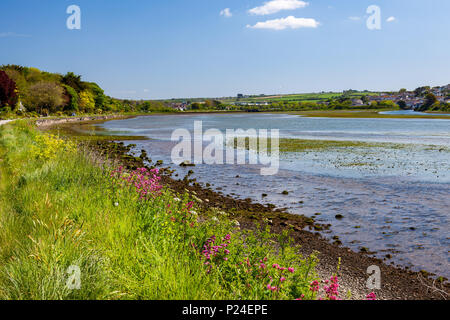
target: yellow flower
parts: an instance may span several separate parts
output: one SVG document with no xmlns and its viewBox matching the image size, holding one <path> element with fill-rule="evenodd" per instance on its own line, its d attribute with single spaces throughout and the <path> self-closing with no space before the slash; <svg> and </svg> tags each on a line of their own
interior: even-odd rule
<svg viewBox="0 0 450 320">
<path fill-rule="evenodd" d="M 35 157 L 39 159 L 46 160 L 50 160 L 56 158 L 57 154 L 65 152 L 71 153 L 76 151 L 76 145 L 69 141 L 65 141 L 56 136 L 52 134 L 44 134 L 36 136 L 35 140 L 35 144 L 31 147 L 31 154 Z"/>
</svg>

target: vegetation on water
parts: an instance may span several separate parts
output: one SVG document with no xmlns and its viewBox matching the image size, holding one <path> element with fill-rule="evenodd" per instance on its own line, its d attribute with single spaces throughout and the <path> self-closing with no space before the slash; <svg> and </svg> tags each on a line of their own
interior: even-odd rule
<svg viewBox="0 0 450 320">
<path fill-rule="evenodd" d="M 273 235 L 265 225 L 251 231 L 241 230 L 238 222 L 219 209 L 202 209 L 189 194 L 177 194 L 159 183 L 159 171 L 142 168 L 131 171 L 96 158 L 70 141 L 64 141 L 57 136 L 39 132 L 28 122 L 22 121 L 0 127 L 0 222 L 2 229 L 0 236 L 0 299 L 298 299 L 339 299 L 339 284 L 336 276 L 322 282 L 315 273 L 316 257 L 302 257 L 290 239 L 288 232 Z M 71 271 L 80 270 L 80 286 L 75 288 Z"/>
<path fill-rule="evenodd" d="M 343 141 L 321 140 L 295 139 L 287 138 L 280 138 L 278 146 L 279 152 L 283 153 L 292 152 L 300 152 L 320 150 L 323 151 L 328 149 L 337 148 L 342 148 L 357 147 L 366 148 L 379 147 L 389 145 L 393 147 L 397 146 L 396 144 L 378 143 L 373 143 L 354 141 Z M 270 152 L 272 147 L 273 140 L 270 137 L 267 142 L 264 150 L 261 150 L 262 146 L 258 145 L 258 141 L 256 141 L 252 144 L 249 138 L 245 138 L 245 149 L 249 150 L 249 149 L 262 151 L 266 151 Z M 238 138 L 234 138 L 234 147 L 236 148 L 240 147 Z"/>
</svg>

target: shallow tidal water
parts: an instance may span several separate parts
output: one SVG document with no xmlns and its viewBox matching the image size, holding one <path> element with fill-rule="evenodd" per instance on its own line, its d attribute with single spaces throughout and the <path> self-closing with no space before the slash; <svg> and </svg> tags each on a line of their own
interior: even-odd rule
<svg viewBox="0 0 450 320">
<path fill-rule="evenodd" d="M 248 113 L 250 114 L 237 114 L 161 115 L 110 121 L 100 125 L 116 134 L 147 136 L 152 140 L 125 142 L 137 144 L 136 151 L 146 149 L 153 161 L 162 160 L 176 170 L 180 179 L 191 169 L 196 173 L 192 176 L 204 184 L 210 183 L 213 189 L 244 199 L 249 198 L 262 203 L 271 203 L 292 213 L 315 217 L 318 222 L 331 224 L 330 232 L 322 233 L 329 238 L 337 235 L 345 246 L 358 250 L 364 247 L 376 252 L 376 256 L 383 258 L 389 253 L 393 257 L 387 261 L 417 270 L 423 269 L 450 278 L 449 258 L 450 176 L 450 120 L 426 119 L 412 119 L 310 118 L 293 115 Z M 304 152 L 283 153 L 280 157 L 280 171 L 274 176 L 260 176 L 260 165 L 214 165 L 200 164 L 193 168 L 182 168 L 171 164 L 171 151 L 176 142 L 171 141 L 172 130 L 184 128 L 193 133 L 194 121 L 203 121 L 203 129 L 217 128 L 224 133 L 226 129 L 280 129 L 280 137 L 303 139 L 338 140 L 385 143 L 374 147 L 355 147 L 320 149 Z M 344 215 L 344 219 L 336 220 L 336 214 Z M 289 195 L 281 194 L 285 189 Z"/>
</svg>

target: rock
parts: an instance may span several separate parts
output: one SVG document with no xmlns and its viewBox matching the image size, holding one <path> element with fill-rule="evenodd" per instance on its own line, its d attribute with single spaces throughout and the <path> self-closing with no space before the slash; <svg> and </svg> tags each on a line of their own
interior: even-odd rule
<svg viewBox="0 0 450 320">
<path fill-rule="evenodd" d="M 319 225 L 314 225 L 314 230 L 318 231 L 322 231 L 323 229 L 323 227 Z"/>
<path fill-rule="evenodd" d="M 186 161 L 179 164 L 181 165 L 179 166 L 184 167 L 193 167 L 196 165 L 189 162 L 190 161 Z"/>
</svg>

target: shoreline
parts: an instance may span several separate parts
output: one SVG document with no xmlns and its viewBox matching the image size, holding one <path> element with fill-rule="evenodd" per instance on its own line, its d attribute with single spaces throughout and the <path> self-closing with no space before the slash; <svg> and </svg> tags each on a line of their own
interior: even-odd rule
<svg viewBox="0 0 450 320">
<path fill-rule="evenodd" d="M 446 299 L 450 291 L 448 282 L 440 283 L 432 279 L 426 271 L 414 272 L 402 267 L 385 264 L 382 260 L 370 256 L 370 252 L 362 253 L 340 246 L 338 241 L 331 243 L 320 235 L 319 231 L 327 229 L 327 225 L 316 224 L 313 219 L 302 216 L 290 214 L 273 206 L 254 203 L 249 199 L 242 200 L 223 195 L 206 187 L 202 187 L 187 177 L 182 180 L 177 180 L 171 177 L 170 169 L 164 169 L 163 183 L 178 193 L 188 192 L 200 200 L 200 203 L 205 210 L 218 207 L 233 212 L 232 218 L 237 219 L 245 229 L 254 229 L 256 224 L 267 220 L 273 232 L 279 233 L 288 228 L 292 228 L 292 236 L 297 244 L 302 244 L 302 252 L 305 256 L 315 251 L 320 252 L 318 256 L 319 260 L 318 271 L 325 277 L 335 272 L 341 257 L 342 261 L 340 272 L 342 279 L 342 286 L 345 291 L 351 290 L 355 299 L 363 297 L 367 294 L 366 282 L 369 275 L 365 272 L 369 266 L 376 265 L 380 267 L 382 276 L 382 289 L 375 292 L 382 299 Z M 135 157 L 129 154 L 130 148 L 125 146 L 122 142 L 101 140 L 97 142 L 94 138 L 89 143 L 93 149 L 103 157 L 111 157 L 131 168 L 145 166 L 146 155 Z M 62 124 L 69 125 L 78 122 L 97 123 L 121 118 L 119 115 L 106 119 L 89 119 L 81 121 L 67 121 L 63 119 L 52 124 L 54 125 Z M 47 124 L 43 127 L 47 130 L 52 126 Z M 138 140 L 135 136 L 134 140 Z"/>
<path fill-rule="evenodd" d="M 276 111 L 272 110 L 253 112 L 247 111 L 209 110 L 200 110 L 196 111 L 192 110 L 186 111 L 160 112 L 111 114 L 99 115 L 63 116 L 64 117 L 52 116 L 44 118 L 32 118 L 0 119 L 0 122 L 8 122 L 18 120 L 30 120 L 35 121 L 38 125 L 43 126 L 54 124 L 73 123 L 87 121 L 100 121 L 131 118 L 143 116 L 172 115 L 190 115 L 213 114 L 246 114 L 250 113 L 271 114 L 285 114 L 316 118 L 351 118 L 374 119 L 382 118 L 383 119 L 431 119 L 450 120 L 450 113 L 438 112 L 423 112 L 417 115 L 405 114 L 382 114 L 379 112 L 396 111 L 400 111 L 395 109 L 353 109 L 331 110 L 324 110 Z"/>
</svg>

